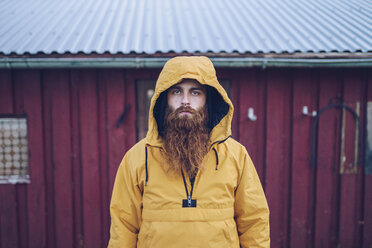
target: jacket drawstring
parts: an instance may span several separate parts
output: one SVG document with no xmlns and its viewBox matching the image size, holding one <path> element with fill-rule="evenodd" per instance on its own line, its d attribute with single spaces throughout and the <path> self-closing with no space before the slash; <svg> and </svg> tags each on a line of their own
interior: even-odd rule
<svg viewBox="0 0 372 248">
<path fill-rule="evenodd" d="M 218 170 L 218 166 L 219 162 L 218 155 L 216 149 L 213 147 L 212 149 L 214 150 L 216 157 L 216 170 Z"/>
<path fill-rule="evenodd" d="M 145 146 L 145 163 L 146 177 L 145 186 L 147 186 L 148 180 L 148 153 L 147 146 Z"/>
<path fill-rule="evenodd" d="M 209 148 L 210 150 L 211 146 L 213 150 L 214 150 L 216 158 L 216 170 L 218 170 L 219 161 L 218 154 L 216 150 L 213 146 L 215 143 L 221 144 L 221 143 L 225 142 L 228 138 L 233 137 L 231 135 L 229 136 L 223 140 L 219 141 L 217 141 L 211 144 Z"/>
</svg>

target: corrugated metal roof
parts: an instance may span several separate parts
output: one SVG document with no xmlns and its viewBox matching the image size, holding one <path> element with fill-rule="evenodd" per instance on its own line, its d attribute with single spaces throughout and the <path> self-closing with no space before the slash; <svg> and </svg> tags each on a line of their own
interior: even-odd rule
<svg viewBox="0 0 372 248">
<path fill-rule="evenodd" d="M 359 0 L 245 0 L 134 0 L 78 0 L 74 1 L 58 0 L 2 0 L 0 4 L 0 53 L 6 54 L 69 53 L 101 54 L 107 52 L 111 54 L 129 53 L 146 54 L 177 52 L 248 53 L 341 52 L 372 52 L 372 2 Z"/>
</svg>

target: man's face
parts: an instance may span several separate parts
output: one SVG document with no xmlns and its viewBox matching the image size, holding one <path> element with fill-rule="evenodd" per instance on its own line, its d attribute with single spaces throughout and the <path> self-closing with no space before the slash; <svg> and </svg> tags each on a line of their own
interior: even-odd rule
<svg viewBox="0 0 372 248">
<path fill-rule="evenodd" d="M 172 112 L 176 110 L 181 107 L 189 107 L 196 111 L 200 110 L 205 106 L 206 102 L 206 95 L 205 88 L 195 80 L 185 79 L 180 83 L 171 87 L 168 91 L 167 99 L 168 105 L 171 111 Z M 190 116 L 194 115 L 186 110 L 179 113 L 179 116 L 192 117 Z"/>
</svg>

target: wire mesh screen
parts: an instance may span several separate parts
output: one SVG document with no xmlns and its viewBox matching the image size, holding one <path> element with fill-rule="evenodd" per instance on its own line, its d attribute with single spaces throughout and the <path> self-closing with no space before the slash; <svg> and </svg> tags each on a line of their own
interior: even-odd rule
<svg viewBox="0 0 372 248">
<path fill-rule="evenodd" d="M 27 126 L 27 122 L 26 118 L 0 118 L 0 183 L 30 183 L 29 174 L 29 168 L 28 164 L 29 159 L 28 154 Z"/>
</svg>

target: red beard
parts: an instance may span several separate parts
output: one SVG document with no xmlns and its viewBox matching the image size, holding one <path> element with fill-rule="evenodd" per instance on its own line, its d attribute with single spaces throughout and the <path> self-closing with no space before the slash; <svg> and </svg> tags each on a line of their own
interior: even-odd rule
<svg viewBox="0 0 372 248">
<path fill-rule="evenodd" d="M 197 171 L 203 169 L 202 162 L 208 151 L 209 131 L 207 127 L 207 109 L 205 106 L 202 110 L 197 111 L 189 107 L 181 107 L 172 112 L 168 107 L 165 114 L 164 123 L 165 128 L 164 137 L 164 146 L 166 151 L 168 163 L 166 163 L 166 170 L 176 173 L 181 173 L 181 169 L 184 168 L 190 177 L 195 177 Z M 179 116 L 182 111 L 190 112 L 193 116 Z"/>
</svg>

